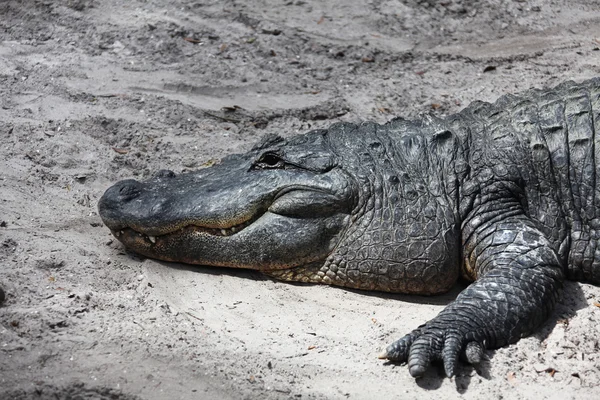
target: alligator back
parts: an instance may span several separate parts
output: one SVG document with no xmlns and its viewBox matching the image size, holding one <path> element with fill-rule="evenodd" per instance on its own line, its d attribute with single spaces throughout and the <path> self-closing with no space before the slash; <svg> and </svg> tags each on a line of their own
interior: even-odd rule
<svg viewBox="0 0 600 400">
<path fill-rule="evenodd" d="M 568 279 L 600 283 L 600 154 L 600 143 L 595 133 L 600 132 L 600 79 L 596 78 L 580 84 L 568 82 L 549 90 L 530 90 L 517 96 L 509 95 L 502 97 L 495 104 L 475 103 L 455 117 L 450 117 L 449 122 L 462 131 L 463 140 L 467 140 L 469 173 L 465 185 L 463 202 L 469 198 L 469 193 L 493 182 L 511 182 L 510 190 L 519 197 L 526 213 L 554 245 L 555 250 L 564 264 Z"/>
</svg>

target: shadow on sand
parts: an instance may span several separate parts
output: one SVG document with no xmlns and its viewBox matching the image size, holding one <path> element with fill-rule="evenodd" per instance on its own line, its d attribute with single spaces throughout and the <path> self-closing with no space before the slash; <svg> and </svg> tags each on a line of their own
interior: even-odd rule
<svg viewBox="0 0 600 400">
<path fill-rule="evenodd" d="M 542 341 L 548 337 L 558 323 L 562 323 L 575 316 L 578 310 L 587 307 L 587 302 L 579 283 L 566 281 L 561 299 L 550 317 L 533 335 L 537 339 Z M 469 282 L 459 280 L 449 292 L 440 295 L 430 296 L 409 295 L 372 291 L 365 291 L 331 286 L 335 290 L 343 290 L 366 296 L 388 299 L 417 304 L 446 305 L 453 301 L 459 293 L 468 286 Z M 217 276 L 223 275 L 258 281 L 273 281 L 296 286 L 311 286 L 316 285 L 309 283 L 287 282 L 278 281 L 255 270 L 239 269 L 193 265 L 160 261 L 154 260 L 166 268 L 183 271 L 189 271 Z M 496 350 L 486 350 L 483 361 L 478 365 L 471 365 L 460 361 L 454 380 L 457 392 L 461 394 L 466 393 L 473 379 L 478 376 L 486 380 L 492 379 L 491 372 L 491 365 Z M 444 380 L 447 379 L 441 362 L 434 362 L 432 368 L 428 369 L 424 376 L 416 380 L 417 385 L 426 390 L 435 390 L 441 387 Z M 127 251 L 129 257 L 142 261 L 146 259 L 137 254 Z M 398 364 L 393 362 L 386 362 L 385 365 Z"/>
</svg>

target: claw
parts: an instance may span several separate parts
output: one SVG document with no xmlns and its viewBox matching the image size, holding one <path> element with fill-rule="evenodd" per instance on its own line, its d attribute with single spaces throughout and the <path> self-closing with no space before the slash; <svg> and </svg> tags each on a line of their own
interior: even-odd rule
<svg viewBox="0 0 600 400">
<path fill-rule="evenodd" d="M 455 374 L 455 371 L 458 364 L 458 358 L 459 357 L 455 356 L 454 357 L 450 357 L 448 358 L 444 357 L 443 361 L 445 373 L 448 378 L 452 378 Z"/>
<path fill-rule="evenodd" d="M 381 359 L 387 359 L 391 361 L 397 361 L 402 362 L 406 361 L 408 354 L 408 350 L 410 347 L 410 343 L 407 344 L 403 338 L 393 343 L 387 347 L 384 351 L 380 353 L 378 357 Z"/>
</svg>

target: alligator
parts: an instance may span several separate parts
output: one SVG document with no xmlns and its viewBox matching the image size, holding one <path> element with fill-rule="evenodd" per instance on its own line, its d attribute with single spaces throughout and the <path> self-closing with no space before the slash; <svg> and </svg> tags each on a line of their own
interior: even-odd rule
<svg viewBox="0 0 600 400">
<path fill-rule="evenodd" d="M 128 248 L 144 256 L 167 261 L 258 270 L 278 280 L 329 284 L 350 288 L 410 294 L 433 295 L 447 291 L 462 277 L 471 283 L 434 318 L 388 346 L 379 357 L 407 365 L 411 376 L 421 377 L 432 363 L 441 363 L 448 378 L 456 374 L 460 358 L 473 365 L 480 362 L 486 350 L 504 346 L 530 334 L 548 318 L 558 300 L 565 278 L 600 285 L 600 152 L 595 132 L 600 132 L 600 77 L 581 83 L 568 82 L 550 89 L 531 89 L 520 94 L 503 96 L 494 103 L 474 102 L 460 112 L 443 118 L 427 115 L 415 120 L 396 118 L 386 123 L 338 123 L 286 139 L 270 134 L 245 154 L 228 155 L 215 166 L 178 174 L 164 169 L 145 182 L 129 179 L 112 185 L 99 200 L 99 213 L 106 226 Z"/>
</svg>

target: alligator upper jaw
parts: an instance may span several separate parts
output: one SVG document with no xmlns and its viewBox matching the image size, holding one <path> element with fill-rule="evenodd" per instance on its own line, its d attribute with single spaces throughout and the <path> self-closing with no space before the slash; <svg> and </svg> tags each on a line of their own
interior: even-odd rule
<svg viewBox="0 0 600 400">
<path fill-rule="evenodd" d="M 214 215 L 210 218 L 191 217 L 172 220 L 156 218 L 143 219 L 136 221 L 130 217 L 113 218 L 111 213 L 104 213 L 103 218 L 104 222 L 115 236 L 125 244 L 133 243 L 138 244 L 141 238 L 155 245 L 160 240 L 185 235 L 190 235 L 226 238 L 239 233 L 259 220 L 264 214 L 278 215 L 283 218 L 325 218 L 340 211 L 342 200 L 335 195 L 326 191 L 296 186 L 292 186 L 282 190 L 270 200 L 265 201 L 259 206 L 255 204 L 243 210 L 231 210 L 229 216 L 220 216 Z"/>
</svg>

